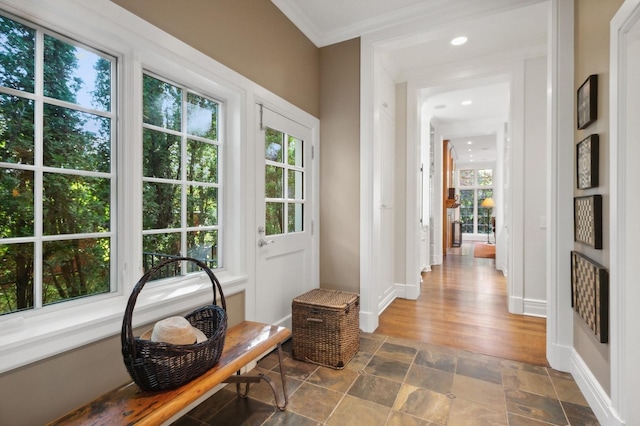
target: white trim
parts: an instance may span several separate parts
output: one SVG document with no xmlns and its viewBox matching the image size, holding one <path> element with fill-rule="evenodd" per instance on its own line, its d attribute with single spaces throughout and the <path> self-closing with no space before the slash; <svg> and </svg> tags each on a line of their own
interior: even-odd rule
<svg viewBox="0 0 640 426">
<path fill-rule="evenodd" d="M 547 304 L 546 300 L 530 299 L 523 299 L 523 314 L 529 316 L 542 317 L 547 318 Z"/>
</svg>

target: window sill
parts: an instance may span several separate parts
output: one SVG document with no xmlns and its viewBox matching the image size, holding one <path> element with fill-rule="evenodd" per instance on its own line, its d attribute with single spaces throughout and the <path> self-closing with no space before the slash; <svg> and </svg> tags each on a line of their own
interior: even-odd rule
<svg viewBox="0 0 640 426">
<path fill-rule="evenodd" d="M 0 357 L 3 361 L 0 367 L 0 374 L 97 341 L 120 334 L 125 309 L 130 295 L 114 294 L 99 301 L 84 303 L 69 308 L 53 309 L 45 313 L 18 315 L 0 321 Z M 180 314 L 210 303 L 212 299 L 212 285 L 205 273 L 194 276 L 184 277 L 178 281 L 159 285 L 155 288 L 144 288 L 139 294 L 132 316 L 132 323 L 134 328 L 150 323 L 174 314 Z M 222 272 L 216 275 L 220 281 L 226 298 L 246 290 L 247 276 Z"/>
</svg>

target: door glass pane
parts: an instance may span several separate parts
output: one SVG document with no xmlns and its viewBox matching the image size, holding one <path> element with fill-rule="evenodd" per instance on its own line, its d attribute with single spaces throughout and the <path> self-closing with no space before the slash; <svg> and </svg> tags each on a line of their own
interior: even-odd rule
<svg viewBox="0 0 640 426">
<path fill-rule="evenodd" d="M 265 157 L 267 160 L 276 162 L 283 163 L 283 157 L 284 135 L 283 133 L 273 129 L 267 128 L 265 132 Z"/>
<path fill-rule="evenodd" d="M 289 135 L 288 146 L 288 164 L 292 166 L 301 167 L 303 166 L 303 141 L 299 139 Z"/>
<path fill-rule="evenodd" d="M 0 270 L 0 315 L 32 308 L 34 304 L 33 290 L 34 254 L 34 247 L 33 243 L 24 243 L 20 244 L 4 244 L 0 245 L 0 258 L 3 259 L 3 266 Z"/>
<path fill-rule="evenodd" d="M 303 200 L 303 173 L 299 171 L 288 170 L 288 198 L 290 199 Z"/>
<path fill-rule="evenodd" d="M 460 190 L 460 220 L 462 224 L 462 233 L 474 233 L 474 225 L 473 221 L 474 217 L 474 190 Z"/>
<path fill-rule="evenodd" d="M 267 202 L 266 205 L 265 231 L 266 235 L 284 234 L 284 203 L 280 202 Z"/>
<path fill-rule="evenodd" d="M 284 198 L 284 187 L 283 183 L 284 177 L 284 169 L 280 167 L 273 166 L 267 165 L 265 169 L 265 198 Z"/>
<path fill-rule="evenodd" d="M 288 205 L 288 233 L 301 232 L 304 230 L 303 223 L 303 213 L 304 205 L 300 203 L 296 203 Z"/>
</svg>

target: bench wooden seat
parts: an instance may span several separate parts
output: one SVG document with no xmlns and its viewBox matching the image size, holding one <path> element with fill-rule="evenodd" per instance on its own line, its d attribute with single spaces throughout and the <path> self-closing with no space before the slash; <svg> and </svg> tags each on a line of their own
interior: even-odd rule
<svg viewBox="0 0 640 426">
<path fill-rule="evenodd" d="M 144 392 L 133 382 L 111 391 L 54 421 L 49 425 L 71 425 L 75 424 L 108 425 L 159 425 L 170 420 L 207 394 L 211 390 L 221 383 L 247 383 L 245 393 L 238 392 L 244 397 L 248 391 L 249 383 L 266 380 L 273 389 L 277 407 L 284 411 L 288 402 L 282 359 L 281 344 L 291 336 L 291 332 L 288 328 L 247 321 L 244 321 L 228 329 L 222 354 L 218 363 L 210 370 L 203 375 L 176 389 L 157 392 Z M 266 375 L 253 376 L 237 375 L 243 367 L 274 347 L 278 349 L 282 385 L 284 396 L 284 402 L 280 402 L 274 386 Z"/>
</svg>

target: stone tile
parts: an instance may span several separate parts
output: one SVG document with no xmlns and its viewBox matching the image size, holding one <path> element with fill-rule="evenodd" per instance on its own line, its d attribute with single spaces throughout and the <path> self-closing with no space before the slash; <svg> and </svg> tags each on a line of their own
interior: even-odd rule
<svg viewBox="0 0 640 426">
<path fill-rule="evenodd" d="M 420 349 L 424 351 L 430 351 L 443 354 L 447 354 L 452 356 L 457 357 L 461 350 L 445 346 L 441 346 L 429 343 L 422 343 Z"/>
<path fill-rule="evenodd" d="M 507 413 L 508 422 L 509 426 L 549 426 L 549 423 L 544 422 L 525 417 L 511 413 Z"/>
<path fill-rule="evenodd" d="M 528 392 L 553 398 L 557 398 L 556 391 L 549 376 L 516 369 L 503 369 L 503 384 L 505 388 L 509 388 L 521 390 Z"/>
<path fill-rule="evenodd" d="M 410 368 L 406 378 L 405 383 L 418 387 L 435 391 L 444 394 L 450 393 L 452 390 L 454 379 L 454 374 L 452 373 L 432 368 L 424 367 L 414 364 Z"/>
<path fill-rule="evenodd" d="M 283 361 L 283 365 L 285 369 L 285 374 L 289 377 L 300 380 L 304 380 L 312 374 L 319 366 L 315 364 L 303 362 L 292 358 L 289 358 Z"/>
<path fill-rule="evenodd" d="M 591 408 L 576 404 L 573 404 L 569 402 L 562 402 L 562 406 L 563 406 L 568 419 L 571 425 L 592 426 L 599 426 L 600 424 L 597 419 Z"/>
<path fill-rule="evenodd" d="M 550 377 L 555 378 L 561 378 L 569 380 L 574 380 L 572 375 L 571 374 L 567 372 L 563 372 L 556 370 L 552 368 L 547 368 L 548 373 Z"/>
<path fill-rule="evenodd" d="M 388 378 L 399 382 L 403 381 L 410 365 L 409 363 L 397 361 L 389 358 L 381 357 L 376 355 L 369 362 L 365 369 L 366 373 Z"/>
<path fill-rule="evenodd" d="M 289 411 L 281 411 L 277 410 L 263 425 L 266 426 L 322 426 L 323 423 L 310 419 L 293 412 Z"/>
<path fill-rule="evenodd" d="M 197 406 L 187 413 L 187 416 L 191 417 L 204 422 L 216 414 L 226 405 L 238 397 L 234 389 L 233 391 L 222 389 L 217 392 Z"/>
<path fill-rule="evenodd" d="M 400 390 L 401 384 L 397 382 L 377 376 L 369 375 L 360 375 L 348 392 L 349 395 L 373 402 L 388 407 L 392 407 L 395 401 L 399 390 Z"/>
<path fill-rule="evenodd" d="M 439 352 L 432 350 L 423 350 L 418 351 L 414 362 L 419 365 L 453 373 L 456 367 L 457 359 L 456 355 L 449 353 Z"/>
<path fill-rule="evenodd" d="M 278 350 L 274 350 L 260 360 L 258 361 L 257 366 L 263 369 L 270 370 L 275 368 L 278 366 L 279 362 L 277 351 Z M 283 357 L 285 356 L 283 352 Z"/>
<path fill-rule="evenodd" d="M 538 395 L 523 391 L 511 389 L 505 389 L 506 403 L 508 412 L 558 425 L 564 425 L 568 423 L 559 401 L 555 399 L 544 396 Z"/>
<path fill-rule="evenodd" d="M 473 358 L 459 357 L 457 361 L 456 373 L 497 384 L 502 384 L 502 370 L 499 361 Z"/>
<path fill-rule="evenodd" d="M 337 391 L 344 393 L 349 389 L 359 375 L 356 371 L 346 369 L 340 370 L 320 366 L 307 380 L 307 382 L 311 383 Z"/>
<path fill-rule="evenodd" d="M 347 395 L 339 404 L 326 422 L 326 425 L 333 426 L 357 425 L 378 426 L 384 426 L 391 410 L 392 409 L 362 399 Z"/>
<path fill-rule="evenodd" d="M 171 424 L 171 426 L 201 426 L 206 425 L 200 421 L 186 415 Z"/>
<path fill-rule="evenodd" d="M 451 399 L 444 395 L 436 392 L 406 384 L 404 384 L 401 389 L 394 405 L 392 409 L 402 412 L 427 420 L 441 424 L 446 424 L 449 414 L 451 403 Z"/>
<path fill-rule="evenodd" d="M 548 377 L 547 368 L 543 366 L 528 364 L 521 362 L 510 360 L 503 359 L 500 362 L 503 368 L 513 369 L 527 371 L 531 373 L 541 374 Z"/>
<path fill-rule="evenodd" d="M 505 410 L 495 410 L 481 404 L 459 398 L 456 398 L 451 405 L 449 417 L 447 423 L 448 426 L 508 426 L 506 414 Z"/>
<path fill-rule="evenodd" d="M 552 376 L 551 380 L 555 388 L 558 398 L 562 401 L 580 405 L 583 406 L 588 407 L 588 403 L 579 388 L 576 382 L 572 379 L 567 379 L 559 377 Z"/>
<path fill-rule="evenodd" d="M 224 406 L 215 416 L 215 418 L 210 420 L 207 424 L 222 424 L 226 426 L 258 426 L 263 424 L 276 410 L 273 405 L 263 403 L 251 398 L 234 398 L 231 402 Z"/>
<path fill-rule="evenodd" d="M 503 386 L 481 380 L 461 375 L 455 375 L 453 382 L 453 387 L 452 392 L 456 399 L 461 398 L 465 400 L 474 402 L 488 407 L 494 410 L 506 411 L 506 400 Z"/>
<path fill-rule="evenodd" d="M 359 350 L 354 356 L 351 360 L 346 366 L 345 369 L 356 371 L 364 370 L 364 369 L 369 362 L 373 356 L 371 353 L 363 352 L 365 351 Z"/>
<path fill-rule="evenodd" d="M 304 416 L 320 422 L 325 422 L 335 407 L 342 398 L 344 394 L 307 383 L 303 383 L 290 398 L 289 405 L 287 409 Z"/>
<path fill-rule="evenodd" d="M 389 417 L 386 426 L 426 426 L 435 425 L 435 424 L 423 419 L 418 418 L 414 416 L 394 410 Z"/>
<path fill-rule="evenodd" d="M 375 356 L 379 356 L 407 363 L 413 362 L 417 349 L 412 347 L 404 346 L 392 343 L 389 343 L 387 340 L 378 350 Z"/>
<path fill-rule="evenodd" d="M 359 350 L 367 353 L 374 354 L 380 347 L 384 341 L 380 339 L 365 337 L 360 336 L 360 346 Z"/>
<path fill-rule="evenodd" d="M 250 384 L 248 396 L 263 402 L 270 404 L 275 405 L 275 398 L 272 389 L 264 379 L 259 382 Z M 284 396 L 282 390 L 281 377 L 279 371 L 267 371 L 257 368 L 247 373 L 249 375 L 256 375 L 260 373 L 264 374 L 270 378 L 275 386 L 279 401 L 284 401 Z M 287 393 L 290 397 L 303 382 L 291 377 L 285 377 Z M 236 384 L 229 384 L 224 388 L 235 393 L 236 391 Z M 245 384 L 240 384 L 241 388 L 244 392 Z"/>
<path fill-rule="evenodd" d="M 423 343 L 418 341 L 407 339 L 397 337 L 389 336 L 386 341 L 386 343 L 390 343 L 399 345 L 413 348 L 417 350 L 419 350 Z"/>
</svg>

